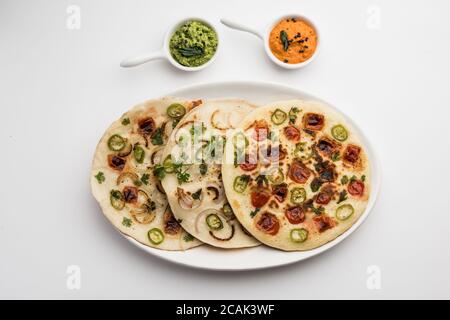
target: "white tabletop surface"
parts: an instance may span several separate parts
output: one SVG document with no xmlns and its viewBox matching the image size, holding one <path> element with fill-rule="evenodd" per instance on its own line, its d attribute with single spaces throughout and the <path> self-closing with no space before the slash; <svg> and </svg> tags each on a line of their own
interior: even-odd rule
<svg viewBox="0 0 450 320">
<path fill-rule="evenodd" d="M 204 0 L 130 1 L 83 0 L 63 1 L 25 1 L 1 0 L 0 5 L 0 133 L 2 180 L 0 187 L 0 298 L 139 298 L 211 299 L 412 298 L 450 298 L 450 122 L 450 26 L 448 1 L 327 0 L 281 1 Z M 210 272 L 178 266 L 149 255 L 135 247 L 114 230 L 100 213 L 89 189 L 89 174 L 91 159 L 96 143 L 106 127 L 124 111 L 136 103 L 186 85 L 220 80 L 268 80 L 295 86 L 331 102 L 350 115 L 365 131 L 377 150 L 383 168 L 383 182 L 378 202 L 366 222 L 348 239 L 328 252 L 306 261 L 277 269 L 236 273 Z M 198 73 L 184 73 L 161 61 L 130 69 L 121 69 L 118 62 L 126 56 L 159 48 L 167 27 L 180 18 L 195 15 L 218 21 L 221 16 L 262 27 L 276 17 L 289 11 L 305 14 L 316 22 L 321 32 L 322 48 L 317 60 L 303 70 L 287 71 L 272 64 L 264 54 L 262 44 L 254 37 L 219 26 L 222 47 L 215 64 Z M 67 267 L 77 265 L 81 273 L 80 290 L 67 288 Z M 67 25 L 69 5 L 76 5 L 81 12 L 81 28 L 72 30 Z M 371 285 L 374 276 L 380 279 L 379 286 Z"/>
</svg>

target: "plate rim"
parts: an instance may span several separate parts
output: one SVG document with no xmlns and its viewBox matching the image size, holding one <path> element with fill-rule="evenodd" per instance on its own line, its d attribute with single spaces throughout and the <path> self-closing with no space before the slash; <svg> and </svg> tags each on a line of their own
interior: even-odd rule
<svg viewBox="0 0 450 320">
<path fill-rule="evenodd" d="M 290 265 L 316 256 L 336 246 L 357 230 L 367 218 L 376 204 L 380 188 L 382 183 L 381 164 L 376 151 L 371 141 L 354 120 L 344 112 L 333 104 L 315 95 L 297 88 L 293 86 L 271 81 L 241 80 L 226 80 L 224 81 L 201 82 L 179 87 L 160 96 L 160 98 L 170 96 L 177 96 L 179 92 L 206 89 L 209 87 L 245 85 L 249 86 L 266 86 L 273 87 L 272 89 L 280 88 L 289 91 L 297 92 L 302 96 L 325 103 L 329 107 L 333 108 L 344 116 L 360 134 L 364 143 L 366 148 L 368 148 L 371 155 L 371 170 L 377 184 L 371 188 L 371 196 L 368 204 L 361 216 L 351 227 L 338 237 L 327 243 L 311 250 L 303 251 L 291 251 L 293 252 L 280 251 L 284 254 L 293 256 L 303 254 L 303 257 L 300 256 L 286 262 L 274 263 L 257 266 L 245 267 L 219 267 L 194 264 L 182 261 L 176 256 L 181 251 L 166 251 L 155 248 L 149 247 L 137 241 L 131 237 L 121 233 L 127 240 L 146 252 L 165 261 L 179 265 L 202 270 L 219 271 L 230 271 L 228 272 L 259 270 L 274 268 Z M 184 254 L 203 247 L 204 245 L 199 246 L 182 252 Z M 260 248 L 260 246 L 250 248 L 243 248 L 238 250 L 250 250 Z M 226 249 L 211 248 L 215 250 L 229 251 Z M 278 249 L 268 247 L 271 251 Z M 210 248 L 205 245 L 207 249 Z"/>
</svg>

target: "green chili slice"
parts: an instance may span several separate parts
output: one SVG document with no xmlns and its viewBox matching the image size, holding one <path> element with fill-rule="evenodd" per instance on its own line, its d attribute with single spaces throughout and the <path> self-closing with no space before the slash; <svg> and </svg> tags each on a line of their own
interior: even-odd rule
<svg viewBox="0 0 450 320">
<path fill-rule="evenodd" d="M 176 119 L 180 119 L 181 118 L 186 114 L 186 110 L 184 106 L 183 105 L 178 103 L 174 103 L 169 106 L 167 110 L 167 115 L 172 118 Z"/>
<path fill-rule="evenodd" d="M 137 145 L 134 147 L 133 154 L 133 155 L 135 159 L 138 163 L 143 163 L 143 161 L 145 157 L 145 151 L 141 146 Z"/>
<path fill-rule="evenodd" d="M 223 224 L 221 220 L 218 215 L 214 214 L 209 214 L 206 218 L 206 222 L 209 228 L 213 230 L 219 230 L 223 228 Z"/>
<path fill-rule="evenodd" d="M 274 124 L 279 125 L 283 123 L 287 118 L 287 113 L 279 109 L 276 109 L 273 113 L 271 117 L 271 120 Z"/>
<path fill-rule="evenodd" d="M 291 190 L 291 194 L 290 199 L 291 203 L 295 204 L 299 204 L 303 203 L 306 199 L 306 191 L 304 188 L 300 187 L 296 187 Z"/>
<path fill-rule="evenodd" d="M 108 146 L 110 150 L 115 151 L 120 151 L 124 148 L 126 144 L 126 140 L 124 138 L 117 134 L 113 134 L 108 140 Z"/>
<path fill-rule="evenodd" d="M 305 142 L 299 142 L 301 143 L 297 143 L 295 148 L 294 153 L 295 157 L 297 157 L 303 160 L 307 160 L 311 158 L 313 154 L 313 153 L 310 147 L 307 147 Z"/>
<path fill-rule="evenodd" d="M 249 180 L 249 176 L 247 175 L 240 175 L 242 176 L 237 176 L 234 180 L 233 187 L 235 191 L 239 193 L 243 193 L 247 187 Z"/>
<path fill-rule="evenodd" d="M 148 231 L 148 238 L 151 243 L 155 245 L 157 245 L 163 242 L 164 238 L 164 234 L 163 233 L 160 229 L 156 228 L 154 228 Z"/>
<path fill-rule="evenodd" d="M 342 125 L 336 125 L 332 127 L 331 132 L 333 137 L 337 140 L 342 142 L 346 140 L 348 137 L 348 132 L 346 128 Z"/>
<path fill-rule="evenodd" d="M 118 190 L 111 190 L 110 195 L 110 200 L 111 206 L 117 210 L 121 210 L 124 208 L 125 204 L 124 198 L 122 193 Z"/>
<path fill-rule="evenodd" d="M 174 164 L 172 160 L 172 158 L 169 154 L 169 156 L 167 156 L 163 162 L 164 171 L 167 173 L 173 173 L 175 169 L 174 166 Z"/>
<path fill-rule="evenodd" d="M 233 218 L 234 216 L 233 210 L 232 209 L 229 203 L 225 203 L 222 208 L 223 214 L 229 219 Z"/>
<path fill-rule="evenodd" d="M 354 213 L 354 209 L 352 205 L 348 204 L 343 204 L 345 205 L 342 205 L 336 209 L 336 218 L 342 221 L 347 219 Z"/>
<path fill-rule="evenodd" d="M 273 173 L 268 176 L 269 181 L 275 185 L 281 184 L 284 180 L 285 177 L 281 168 L 280 168 Z"/>
<path fill-rule="evenodd" d="M 298 228 L 296 229 L 292 229 L 290 233 L 290 237 L 291 241 L 296 243 L 300 243 L 304 242 L 307 238 L 308 236 L 308 232 L 306 229 L 302 228 Z"/>
</svg>

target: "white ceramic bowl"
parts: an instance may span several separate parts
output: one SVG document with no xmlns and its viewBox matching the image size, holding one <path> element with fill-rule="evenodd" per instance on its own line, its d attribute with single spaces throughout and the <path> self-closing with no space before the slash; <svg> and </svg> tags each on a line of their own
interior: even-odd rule
<svg viewBox="0 0 450 320">
<path fill-rule="evenodd" d="M 218 31 L 214 24 L 202 18 L 194 17 L 189 17 L 178 22 L 170 27 L 165 36 L 163 46 L 160 50 L 147 54 L 139 56 L 128 58 L 123 60 L 120 64 L 121 67 L 132 67 L 140 65 L 150 61 L 163 59 L 167 60 L 175 67 L 181 70 L 186 71 L 198 71 L 203 69 L 211 65 L 216 58 L 220 45 L 220 40 Z M 189 21 L 198 21 L 203 23 L 211 28 L 217 35 L 218 43 L 216 51 L 209 61 L 200 66 L 194 67 L 183 66 L 175 60 L 170 52 L 170 40 L 177 28 Z"/>
<path fill-rule="evenodd" d="M 312 62 L 316 57 L 318 53 L 321 41 L 318 29 L 314 23 L 308 18 L 302 15 L 296 14 L 286 14 L 276 19 L 271 23 L 262 31 L 256 30 L 247 26 L 245 26 L 239 23 L 231 21 L 227 19 L 221 19 L 221 22 L 225 25 L 233 29 L 241 31 L 248 32 L 256 36 L 262 40 L 264 44 L 264 49 L 270 60 L 279 66 L 286 69 L 297 69 L 305 66 Z M 272 52 L 269 46 L 269 40 L 270 34 L 273 28 L 276 24 L 282 20 L 289 18 L 294 18 L 305 21 L 313 27 L 316 33 L 317 37 L 317 44 L 316 49 L 312 56 L 307 60 L 301 63 L 293 64 L 285 63 L 277 58 Z"/>
</svg>

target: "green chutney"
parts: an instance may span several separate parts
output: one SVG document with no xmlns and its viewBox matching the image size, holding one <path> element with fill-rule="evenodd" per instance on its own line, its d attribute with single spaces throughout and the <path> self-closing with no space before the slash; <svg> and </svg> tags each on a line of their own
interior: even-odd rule
<svg viewBox="0 0 450 320">
<path fill-rule="evenodd" d="M 169 47 L 172 57 L 181 65 L 189 67 L 197 67 L 202 65 L 209 61 L 214 55 L 217 49 L 218 43 L 218 38 L 216 32 L 209 26 L 199 21 L 188 21 L 179 27 L 178 27 L 170 39 Z"/>
</svg>

